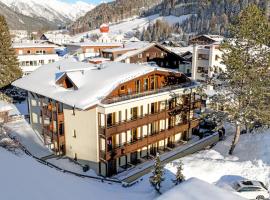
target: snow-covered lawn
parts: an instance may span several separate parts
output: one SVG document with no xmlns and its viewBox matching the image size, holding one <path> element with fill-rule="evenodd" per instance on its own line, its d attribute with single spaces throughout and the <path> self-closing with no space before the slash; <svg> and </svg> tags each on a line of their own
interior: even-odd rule
<svg viewBox="0 0 270 200">
<path fill-rule="evenodd" d="M 261 181 L 265 183 L 269 188 L 270 184 L 270 148 L 268 144 L 270 140 L 270 130 L 261 133 L 241 135 L 240 142 L 236 148 L 233 156 L 229 156 L 228 152 L 232 139 L 232 135 L 225 141 L 218 143 L 213 149 L 202 151 L 193 155 L 183 158 L 182 160 L 184 164 L 184 173 L 187 178 L 196 177 L 208 182 L 216 184 L 219 186 L 230 190 L 231 189 L 230 185 L 236 180 L 243 179 L 249 179 Z M 174 173 L 176 172 L 176 165 L 178 161 L 177 160 L 166 165 L 166 169 Z"/>
</svg>

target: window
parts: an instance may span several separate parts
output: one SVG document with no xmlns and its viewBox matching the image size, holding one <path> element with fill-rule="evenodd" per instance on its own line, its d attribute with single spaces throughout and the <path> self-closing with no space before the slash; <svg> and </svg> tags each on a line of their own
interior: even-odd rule
<svg viewBox="0 0 270 200">
<path fill-rule="evenodd" d="M 139 55 L 138 53 L 138 58 L 142 58 L 143 57 L 141 52 Z"/>
<path fill-rule="evenodd" d="M 74 128 L 73 133 L 73 137 L 76 138 L 76 130 Z"/>
<path fill-rule="evenodd" d="M 144 91 L 148 91 L 149 89 L 149 80 L 150 79 L 146 78 L 144 80 Z"/>
<path fill-rule="evenodd" d="M 122 120 L 122 112 L 120 110 L 118 113 L 118 121 L 121 122 Z"/>
<path fill-rule="evenodd" d="M 201 60 L 209 60 L 208 54 L 198 54 L 198 59 Z"/>
<path fill-rule="evenodd" d="M 21 51 L 20 49 L 18 52 L 19 55 L 22 55 L 23 53 L 22 49 Z"/>
<path fill-rule="evenodd" d="M 111 126 L 115 124 L 115 112 L 111 113 L 110 112 L 107 116 L 107 126 Z"/>
<path fill-rule="evenodd" d="M 120 92 L 124 92 L 125 90 L 125 86 L 124 85 L 120 87 Z"/>
<path fill-rule="evenodd" d="M 27 54 L 30 54 L 32 52 L 29 50 L 27 50 Z"/>
<path fill-rule="evenodd" d="M 131 109 L 131 117 L 132 119 L 136 119 L 138 115 L 138 107 L 134 107 L 132 108 Z"/>
<path fill-rule="evenodd" d="M 136 80 L 135 83 L 136 93 L 139 93 L 140 91 L 140 80 Z"/>
</svg>

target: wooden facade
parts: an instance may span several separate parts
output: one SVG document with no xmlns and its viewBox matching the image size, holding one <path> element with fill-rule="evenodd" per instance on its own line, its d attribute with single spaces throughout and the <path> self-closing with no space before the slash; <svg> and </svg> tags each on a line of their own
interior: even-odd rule
<svg viewBox="0 0 270 200">
<path fill-rule="evenodd" d="M 184 74 L 180 73 L 173 73 L 158 71 L 154 71 L 152 72 L 144 75 L 132 80 L 126 82 L 121 84 L 108 95 L 104 100 L 105 102 L 109 99 L 117 97 L 126 96 L 124 95 L 138 94 L 140 93 L 154 91 L 172 85 L 190 82 L 190 78 L 189 80 Z"/>
<path fill-rule="evenodd" d="M 17 55 L 32 55 L 39 54 L 37 55 L 44 54 L 55 54 L 55 52 L 54 47 L 22 47 L 18 48 L 14 48 Z"/>
<path fill-rule="evenodd" d="M 142 159 L 138 157 L 138 154 L 143 155 L 143 151 L 147 152 L 145 157 L 143 159 L 152 158 L 158 152 L 162 153 L 175 147 L 190 139 L 193 128 L 197 127 L 199 123 L 199 120 L 191 116 L 195 109 L 201 109 L 201 99 L 195 98 L 196 94 L 192 91 L 191 93 L 173 97 L 164 101 L 159 101 L 148 105 L 148 110 L 146 114 L 138 114 L 142 108 L 139 106 L 131 108 L 131 118 L 123 117 L 126 119 L 116 122 L 115 119 L 115 113 L 105 114 L 105 126 L 101 126 L 101 114 L 98 115 L 99 131 L 98 129 L 100 140 L 105 140 L 106 145 L 105 150 L 99 149 L 100 161 L 104 163 L 107 167 L 107 171 L 106 175 L 110 176 L 117 173 L 117 166 L 121 165 L 125 168 L 130 164 L 135 165 L 142 162 Z M 139 97 L 136 95 L 150 95 L 152 91 L 158 91 L 172 86 L 181 87 L 181 84 L 191 84 L 191 82 L 184 74 L 178 73 L 172 73 L 157 71 L 147 74 L 127 82 L 120 85 L 105 98 L 103 103 L 112 103 L 108 100 L 112 99 L 130 96 L 134 91 L 135 93 L 134 98 Z M 128 138 L 127 133 L 129 130 L 131 134 L 131 142 L 122 141 L 120 135 L 124 133 L 126 134 L 124 138 Z M 143 134 L 143 126 L 151 127 L 149 131 L 147 127 L 147 135 Z M 162 120 L 165 124 L 164 127 L 159 126 Z M 144 86 L 147 81 L 149 88 Z M 128 163 L 127 159 L 128 155 L 130 160 Z M 124 158 L 125 164 L 121 163 Z M 126 113 L 121 113 L 121 115 L 126 115 Z M 165 145 L 160 146 L 161 142 Z M 178 136 L 178 140 L 174 139 Z M 119 141 L 116 143 L 117 137 Z"/>
</svg>

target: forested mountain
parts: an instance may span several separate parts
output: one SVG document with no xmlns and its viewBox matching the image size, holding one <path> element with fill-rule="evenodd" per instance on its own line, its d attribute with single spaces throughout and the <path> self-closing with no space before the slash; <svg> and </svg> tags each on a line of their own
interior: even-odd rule
<svg viewBox="0 0 270 200">
<path fill-rule="evenodd" d="M 222 34 L 226 34 L 226 26 L 233 18 L 237 14 L 251 3 L 255 3 L 265 10 L 268 16 L 270 15 L 270 0 L 147 0 L 117 0 L 109 3 L 104 3 L 98 6 L 94 9 L 90 11 L 84 16 L 78 19 L 70 28 L 74 33 L 83 32 L 97 28 L 104 22 L 117 22 L 135 15 L 143 16 L 147 16 L 155 14 L 159 14 L 161 16 L 167 16 L 169 15 L 178 16 L 191 15 L 186 20 L 177 25 L 186 33 L 203 33 Z"/>
<path fill-rule="evenodd" d="M 97 28 L 103 23 L 114 22 L 118 22 L 125 19 L 135 16 L 142 16 L 146 13 L 155 13 L 155 11 L 152 11 L 152 8 L 158 9 L 162 2 L 162 0 L 117 0 L 115 1 L 101 4 L 90 11 L 84 16 L 78 19 L 70 28 L 75 33 L 83 32 Z"/>
</svg>

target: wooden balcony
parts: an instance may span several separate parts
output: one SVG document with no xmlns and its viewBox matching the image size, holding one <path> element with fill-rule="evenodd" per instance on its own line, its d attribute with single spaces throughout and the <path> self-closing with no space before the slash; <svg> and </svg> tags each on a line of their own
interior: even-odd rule
<svg viewBox="0 0 270 200">
<path fill-rule="evenodd" d="M 138 140 L 131 143 L 124 144 L 124 145 L 114 149 L 111 151 L 104 154 L 106 160 L 108 160 L 112 158 L 112 157 L 117 158 L 115 157 L 120 157 L 126 154 L 131 153 L 148 145 L 150 145 L 174 135 L 177 133 L 187 131 L 188 129 L 188 123 L 184 123 L 186 124 L 180 124 L 170 129 L 164 130 L 156 134 L 150 135 L 146 137 L 139 139 Z"/>
<path fill-rule="evenodd" d="M 133 128 L 134 128 L 148 124 L 158 120 L 165 119 L 166 117 L 167 111 L 165 110 L 157 113 L 146 115 L 133 118 L 127 121 L 124 121 L 120 123 L 110 126 L 106 128 L 101 128 L 100 126 L 100 134 L 102 134 L 108 137 L 114 134 L 124 132 Z"/>
<path fill-rule="evenodd" d="M 182 105 L 180 105 L 172 109 L 166 109 L 156 113 L 137 117 L 132 119 L 115 124 L 111 126 L 105 127 L 99 127 L 99 134 L 100 134 L 106 137 L 110 137 L 112 135 L 119 133 L 124 132 L 133 128 L 139 127 L 156 121 L 159 120 L 165 119 L 170 116 L 174 114 L 173 113 L 182 111 L 187 112 L 188 110 L 188 106 Z"/>
<path fill-rule="evenodd" d="M 59 122 L 64 122 L 64 113 L 58 113 L 57 115 L 56 111 L 52 111 L 49 107 L 50 106 L 44 106 L 42 109 L 42 114 L 46 117 L 50 118 L 50 120 L 53 116 L 53 119 L 58 121 Z"/>
</svg>

